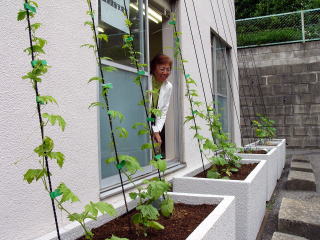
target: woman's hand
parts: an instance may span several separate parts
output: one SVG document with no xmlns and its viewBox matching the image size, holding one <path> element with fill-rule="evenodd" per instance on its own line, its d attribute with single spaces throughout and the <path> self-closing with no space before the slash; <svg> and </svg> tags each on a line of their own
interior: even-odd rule
<svg viewBox="0 0 320 240">
<path fill-rule="evenodd" d="M 154 132 L 153 135 L 154 140 L 158 143 L 161 144 L 162 142 L 162 140 L 159 132 Z"/>
</svg>

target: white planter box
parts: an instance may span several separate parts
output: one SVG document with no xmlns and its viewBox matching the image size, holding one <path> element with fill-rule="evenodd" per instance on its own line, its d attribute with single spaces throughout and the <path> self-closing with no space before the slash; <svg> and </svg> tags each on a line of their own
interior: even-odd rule
<svg viewBox="0 0 320 240">
<path fill-rule="evenodd" d="M 218 205 L 185 240 L 236 240 L 236 234 L 235 223 L 236 225 L 235 216 L 235 196 L 204 195 L 200 194 L 176 193 L 167 193 L 173 198 L 176 203 L 182 203 L 194 205 L 207 204 Z M 60 229 L 61 239 L 66 240 L 73 240 L 83 236 L 82 230 L 78 224 L 69 224 L 67 227 Z M 91 228 L 96 228 L 112 220 L 117 217 L 111 217 L 107 215 L 98 216 L 98 221 L 90 221 L 86 224 Z M 55 231 L 40 238 L 34 240 L 57 240 L 56 233 Z M 118 215 L 125 214 L 125 207 L 123 206 L 117 208 Z M 136 205 L 136 201 L 131 201 L 127 204 L 131 211 Z"/>
<path fill-rule="evenodd" d="M 183 192 L 205 194 L 234 195 L 236 199 L 236 240 L 255 240 L 260 228 L 265 212 L 266 186 L 267 165 L 266 161 L 248 160 L 242 160 L 242 163 L 258 163 L 255 169 L 249 174 L 245 180 L 231 180 L 215 179 L 199 178 L 191 177 L 203 171 L 202 168 L 196 170 L 189 173 L 184 177 L 178 177 L 173 179 L 173 188 L 174 192 Z"/>
<path fill-rule="evenodd" d="M 261 146 L 255 148 L 259 149 L 263 149 L 268 150 L 268 154 L 257 154 L 237 153 L 237 155 L 238 155 L 244 159 L 265 160 L 267 161 L 267 172 L 266 197 L 266 201 L 269 201 L 276 186 L 277 182 L 278 174 L 278 170 L 277 159 L 279 159 L 279 152 L 273 147 L 259 147 Z"/>
<path fill-rule="evenodd" d="M 267 146 L 261 145 L 257 145 L 258 141 L 255 142 L 247 145 L 245 146 L 256 146 L 256 145 L 260 147 L 271 147 L 276 148 L 276 155 L 278 155 L 278 159 L 277 163 L 278 169 L 278 177 L 276 178 L 280 179 L 283 169 L 285 165 L 286 159 L 286 139 L 272 139 L 271 142 L 273 142 L 278 145 L 274 146 L 272 146 L 266 145 Z"/>
</svg>

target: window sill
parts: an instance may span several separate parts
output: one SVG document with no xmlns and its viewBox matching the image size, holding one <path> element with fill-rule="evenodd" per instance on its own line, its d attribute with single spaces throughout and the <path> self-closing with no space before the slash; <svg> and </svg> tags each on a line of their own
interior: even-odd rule
<svg viewBox="0 0 320 240">
<path fill-rule="evenodd" d="M 101 190 L 100 195 L 100 200 L 102 200 L 115 195 L 121 193 L 122 190 L 120 185 L 118 186 L 113 188 Z M 153 173 L 146 174 L 141 176 L 135 180 L 135 184 L 140 186 L 145 179 L 150 179 L 158 176 L 158 173 L 156 172 L 151 172 Z M 172 173 L 177 171 L 186 167 L 186 164 L 180 163 L 175 163 L 169 167 L 165 174 L 165 176 Z M 132 183 L 128 183 L 124 185 L 124 190 L 126 191 L 135 187 L 133 185 Z"/>
</svg>

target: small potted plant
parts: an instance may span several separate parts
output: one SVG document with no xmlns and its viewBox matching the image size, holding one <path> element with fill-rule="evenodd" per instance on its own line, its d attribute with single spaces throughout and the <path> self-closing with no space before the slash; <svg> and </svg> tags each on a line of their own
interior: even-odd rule
<svg viewBox="0 0 320 240">
<path fill-rule="evenodd" d="M 282 173 L 282 169 L 284 168 L 286 157 L 286 140 L 284 139 L 275 139 L 276 133 L 276 128 L 274 127 L 275 121 L 267 117 L 260 114 L 258 114 L 258 120 L 253 120 L 252 123 L 255 129 L 256 136 L 260 139 L 257 141 L 246 146 L 246 147 L 250 147 L 254 146 L 259 147 L 271 146 L 275 148 L 277 153 L 276 153 L 279 157 L 277 164 L 278 168 L 278 179 L 280 178 Z"/>
</svg>

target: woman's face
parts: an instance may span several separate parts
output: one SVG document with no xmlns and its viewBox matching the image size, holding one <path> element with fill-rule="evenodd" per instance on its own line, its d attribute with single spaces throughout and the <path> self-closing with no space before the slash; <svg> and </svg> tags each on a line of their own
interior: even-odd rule
<svg viewBox="0 0 320 240">
<path fill-rule="evenodd" d="M 157 81 L 162 82 L 166 81 L 169 76 L 171 72 L 171 68 L 169 64 L 157 64 L 154 72 L 154 77 L 155 77 Z"/>
</svg>

